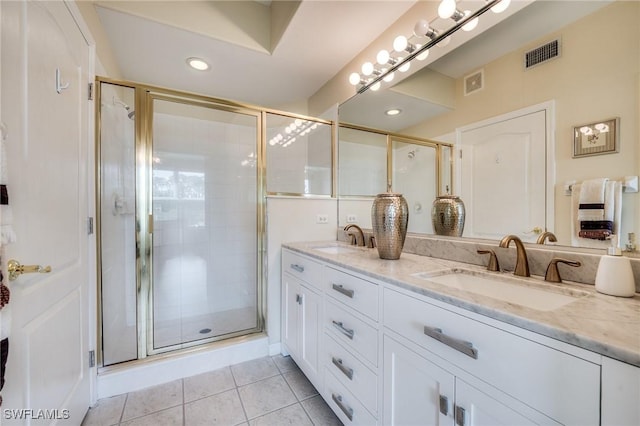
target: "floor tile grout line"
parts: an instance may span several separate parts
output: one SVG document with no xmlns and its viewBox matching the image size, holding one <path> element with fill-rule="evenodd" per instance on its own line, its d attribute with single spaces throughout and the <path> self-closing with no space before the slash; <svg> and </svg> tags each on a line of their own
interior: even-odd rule
<svg viewBox="0 0 640 426">
<path fill-rule="evenodd" d="M 185 383 L 184 378 L 181 379 L 182 387 L 182 425 L 185 426 L 186 424 L 186 416 L 185 397 Z"/>
<path fill-rule="evenodd" d="M 125 411 L 129 396 L 129 393 L 126 393 L 125 396 L 125 400 L 119 417 L 118 424 L 122 423 L 124 415 L 124 411 Z"/>
<path fill-rule="evenodd" d="M 249 422 L 249 418 L 243 401 L 239 393 L 239 390 L 237 386 L 235 389 L 237 397 L 240 402 L 245 418 L 245 422 L 247 423 Z"/>
</svg>

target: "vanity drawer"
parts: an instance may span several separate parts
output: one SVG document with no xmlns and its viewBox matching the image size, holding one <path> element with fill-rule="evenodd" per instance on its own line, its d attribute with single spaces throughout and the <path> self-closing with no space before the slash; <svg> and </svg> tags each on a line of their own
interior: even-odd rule
<svg viewBox="0 0 640 426">
<path fill-rule="evenodd" d="M 325 326 L 329 333 L 345 346 L 355 351 L 360 354 L 373 365 L 377 366 L 378 333 L 377 329 L 366 323 L 335 303 L 327 299 L 325 306 Z"/>
<path fill-rule="evenodd" d="M 308 283 L 321 290 L 322 265 L 306 257 L 285 249 L 282 249 L 282 273 L 286 272 Z"/>
<path fill-rule="evenodd" d="M 327 369 L 325 369 L 325 400 L 344 425 L 365 425 L 369 426 L 377 425 L 377 421 L 375 417 L 371 415 L 350 391 Z"/>
<path fill-rule="evenodd" d="M 324 356 L 324 362 L 326 369 L 332 372 L 335 376 L 369 411 L 373 413 L 377 413 L 377 378 L 376 374 L 367 368 L 357 357 L 353 355 L 331 337 L 325 333 L 325 344 L 326 352 Z"/>
<path fill-rule="evenodd" d="M 597 424 L 599 419 L 600 393 L 600 366 L 577 357 L 439 307 L 420 299 L 385 288 L 383 306 L 384 326 L 405 337 L 436 355 L 558 421 L 565 424 Z M 433 362 L 438 363 L 438 358 L 434 357 Z"/>
<path fill-rule="evenodd" d="M 352 308 L 375 320 L 378 320 L 378 303 L 379 299 L 378 294 L 378 285 L 335 269 L 327 267 L 325 271 L 326 275 L 325 283 L 325 287 L 327 294 L 340 301 Z"/>
</svg>

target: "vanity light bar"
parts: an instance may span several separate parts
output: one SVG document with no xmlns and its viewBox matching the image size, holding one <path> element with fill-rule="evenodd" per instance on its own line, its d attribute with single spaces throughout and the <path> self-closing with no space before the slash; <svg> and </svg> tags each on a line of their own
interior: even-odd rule
<svg viewBox="0 0 640 426">
<path fill-rule="evenodd" d="M 434 38 L 427 37 L 431 39 L 423 45 L 417 47 L 413 45 L 414 49 L 404 58 L 395 58 L 395 62 L 389 63 L 390 67 L 380 70 L 374 68 L 371 72 L 367 72 L 365 77 L 360 76 L 359 82 L 356 77 L 359 73 L 352 73 L 348 80 L 354 85 L 362 85 L 358 88 L 357 93 L 363 93 L 369 89 L 376 90 L 378 89 L 383 79 L 396 71 L 407 70 L 411 61 L 419 56 L 427 53 L 428 49 L 443 41 L 466 25 L 498 4 L 504 2 L 508 2 L 508 0 L 489 0 L 480 8 L 474 12 L 467 14 L 462 17 L 456 16 L 455 25 L 444 31 L 434 33 Z"/>
</svg>

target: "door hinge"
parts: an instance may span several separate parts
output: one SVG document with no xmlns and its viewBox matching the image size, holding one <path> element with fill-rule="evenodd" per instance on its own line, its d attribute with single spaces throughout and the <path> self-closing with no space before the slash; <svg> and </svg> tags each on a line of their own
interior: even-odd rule
<svg viewBox="0 0 640 426">
<path fill-rule="evenodd" d="M 88 100 L 93 100 L 94 96 L 94 84 L 95 83 L 91 82 L 89 83 L 88 84 Z"/>
<path fill-rule="evenodd" d="M 88 235 L 92 235 L 94 232 L 93 217 L 88 217 L 87 220 L 87 231 Z"/>
<path fill-rule="evenodd" d="M 462 159 L 463 154 L 462 153 L 462 149 L 460 149 L 459 152 L 459 158 Z"/>
<path fill-rule="evenodd" d="M 95 366 L 95 350 L 90 350 L 89 353 L 89 367 L 91 368 Z"/>
</svg>

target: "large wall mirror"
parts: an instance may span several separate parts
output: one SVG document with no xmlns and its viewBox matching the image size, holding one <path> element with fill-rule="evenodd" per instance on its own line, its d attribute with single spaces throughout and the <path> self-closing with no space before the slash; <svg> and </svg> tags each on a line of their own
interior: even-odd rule
<svg viewBox="0 0 640 426">
<path fill-rule="evenodd" d="M 426 145 L 416 149 L 398 145 L 398 171 L 419 164 L 416 160 L 437 154 L 442 164 L 453 163 L 453 175 L 442 179 L 436 192 L 422 194 L 431 200 L 410 204 L 410 228 L 412 220 L 426 226 L 414 228 L 413 232 L 429 234 L 431 203 L 436 194 L 451 193 L 462 196 L 468 209 L 479 209 L 469 214 L 463 237 L 494 239 L 509 233 L 519 234 L 524 240 L 535 241 L 537 229 L 554 231 L 559 245 L 602 248 L 612 243 L 575 238 L 574 198 L 568 192 L 568 183 L 603 177 L 614 179 L 637 175 L 640 171 L 639 123 L 640 119 L 640 3 L 633 1 L 587 1 L 537 0 L 431 62 L 411 64 L 424 67 L 396 84 L 358 94 L 339 106 L 339 121 L 418 138 L 452 144 L 454 149 L 431 153 Z M 619 148 L 617 152 L 591 156 L 575 156 L 573 142 L 574 126 L 619 117 Z M 623 249 L 630 232 L 640 236 L 640 195 L 626 191 L 622 196 L 620 242 Z M 341 196 L 339 202 L 340 225 L 353 221 L 367 227 L 371 199 Z M 524 66 L 526 52 L 556 42 L 560 53 L 555 57 L 528 68 Z M 367 178 L 366 185 L 381 185 L 379 177 L 373 178 L 380 159 L 359 157 L 362 174 L 352 170 L 351 185 L 359 185 L 354 177 Z M 339 180 L 349 172 L 341 167 L 359 156 L 353 145 L 350 153 L 342 152 L 342 139 L 339 135 L 341 158 Z M 411 191 L 426 179 L 438 179 L 427 170 L 416 182 L 411 178 L 403 185 Z M 384 116 L 384 110 L 399 108 L 403 113 L 392 117 Z"/>
</svg>

